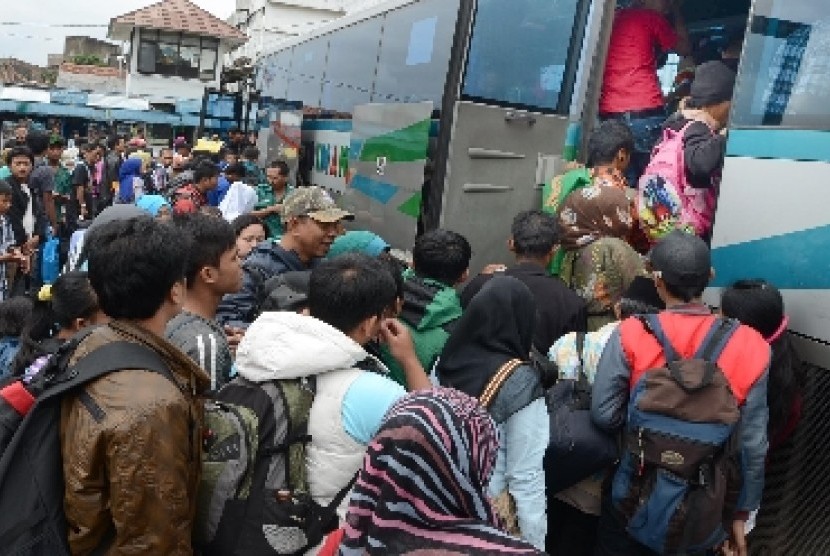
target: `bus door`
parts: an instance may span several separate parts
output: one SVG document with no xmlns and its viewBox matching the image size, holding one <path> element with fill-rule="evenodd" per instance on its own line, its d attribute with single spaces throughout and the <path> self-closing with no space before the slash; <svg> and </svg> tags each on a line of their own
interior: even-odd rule
<svg viewBox="0 0 830 556">
<path fill-rule="evenodd" d="M 469 25 L 467 45 L 453 106 L 444 105 L 439 142 L 439 154 L 436 175 L 437 186 L 429 197 L 426 209 L 427 228 L 444 227 L 461 233 L 472 242 L 474 254 L 471 270 L 478 271 L 485 263 L 509 261 L 506 245 L 512 219 L 519 211 L 541 207 L 541 184 L 566 168 L 562 155 L 571 120 L 571 105 L 591 3 L 586 0 L 478 0 Z M 456 36 L 456 46 L 464 42 L 463 21 Z M 432 216 L 429 207 L 441 207 Z"/>
<path fill-rule="evenodd" d="M 319 169 L 346 179 L 347 185 L 342 192 L 341 205 L 356 215 L 356 221 L 349 227 L 377 231 L 392 246 L 408 249 L 416 236 L 430 135 L 432 123 L 433 102 L 418 103 L 370 104 L 356 106 L 353 113 L 350 142 L 343 146 L 331 145 L 320 159 L 326 166 Z"/>
</svg>

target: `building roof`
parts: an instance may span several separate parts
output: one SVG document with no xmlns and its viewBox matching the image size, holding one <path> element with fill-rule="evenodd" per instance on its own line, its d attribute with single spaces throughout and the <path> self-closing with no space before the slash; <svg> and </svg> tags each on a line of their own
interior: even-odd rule
<svg viewBox="0 0 830 556">
<path fill-rule="evenodd" d="M 238 45 L 247 41 L 247 36 L 240 31 L 219 18 L 204 10 L 188 0 L 163 0 L 149 6 L 116 17 L 111 19 L 108 36 L 113 39 L 124 40 L 129 39 L 132 29 L 136 27 L 189 33 L 204 36 L 214 37 L 228 41 L 234 45 Z"/>
</svg>

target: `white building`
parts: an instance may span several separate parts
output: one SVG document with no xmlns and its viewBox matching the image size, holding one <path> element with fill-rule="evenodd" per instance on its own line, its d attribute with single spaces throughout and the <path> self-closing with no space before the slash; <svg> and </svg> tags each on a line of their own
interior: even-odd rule
<svg viewBox="0 0 830 556">
<path fill-rule="evenodd" d="M 230 56 L 231 61 L 244 56 L 255 60 L 260 53 L 266 52 L 284 40 L 305 34 L 320 25 L 366 7 L 380 3 L 385 0 L 236 0 L 236 10 L 227 22 L 248 36 L 250 40 L 243 46 L 233 51 Z"/>
<path fill-rule="evenodd" d="M 152 105 L 175 105 L 178 100 L 201 99 L 206 88 L 219 88 L 223 60 L 228 52 L 244 43 L 247 39 L 244 33 L 187 0 L 162 0 L 156 4 L 113 18 L 109 27 L 109 38 L 129 43 L 126 91 L 129 96 L 146 98 Z"/>
</svg>

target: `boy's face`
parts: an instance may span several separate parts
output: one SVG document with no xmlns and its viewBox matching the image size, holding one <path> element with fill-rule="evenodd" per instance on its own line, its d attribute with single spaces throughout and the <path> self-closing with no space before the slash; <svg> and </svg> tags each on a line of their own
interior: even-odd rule
<svg viewBox="0 0 830 556">
<path fill-rule="evenodd" d="M 28 179 L 32 169 L 32 164 L 30 159 L 26 156 L 17 156 L 12 159 L 10 167 L 13 176 L 20 181 L 24 181 Z"/>
<path fill-rule="evenodd" d="M 12 202 L 11 195 L 5 194 L 0 194 L 0 215 L 7 214 L 10 209 Z"/>
<path fill-rule="evenodd" d="M 238 247 L 235 245 L 231 248 L 224 252 L 220 258 L 218 267 L 208 267 L 209 272 L 204 275 L 211 284 L 212 288 L 215 292 L 223 295 L 237 292 L 242 288 L 243 275 Z"/>
<path fill-rule="evenodd" d="M 225 157 L 225 162 L 229 165 L 237 164 L 239 160 L 237 155 L 235 154 L 227 154 Z"/>
<path fill-rule="evenodd" d="M 47 152 L 47 158 L 49 162 L 55 164 L 59 162 L 62 156 L 63 151 L 63 147 L 60 145 L 49 145 Z"/>
</svg>

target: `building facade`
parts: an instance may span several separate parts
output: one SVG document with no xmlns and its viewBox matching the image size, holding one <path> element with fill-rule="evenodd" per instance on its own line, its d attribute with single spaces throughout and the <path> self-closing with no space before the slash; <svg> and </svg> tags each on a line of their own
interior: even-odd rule
<svg viewBox="0 0 830 556">
<path fill-rule="evenodd" d="M 223 61 L 228 52 L 247 41 L 247 37 L 237 29 L 187 0 L 164 0 L 150 6 L 113 18 L 110 23 L 108 38 L 128 42 L 129 54 L 127 59 L 125 91 L 127 95 L 145 98 L 155 107 L 172 109 L 181 99 L 201 99 L 206 89 L 219 89 Z"/>
<path fill-rule="evenodd" d="M 249 37 L 249 41 L 243 46 L 232 51 L 229 57 L 229 61 L 244 57 L 254 60 L 262 53 L 267 51 L 285 40 L 308 33 L 318 26 L 348 14 L 382 2 L 381 0 L 236 0 L 236 10 L 227 21 Z"/>
</svg>

